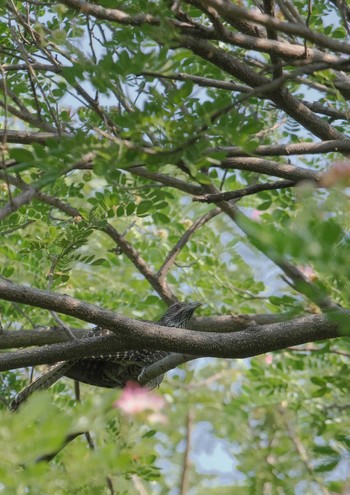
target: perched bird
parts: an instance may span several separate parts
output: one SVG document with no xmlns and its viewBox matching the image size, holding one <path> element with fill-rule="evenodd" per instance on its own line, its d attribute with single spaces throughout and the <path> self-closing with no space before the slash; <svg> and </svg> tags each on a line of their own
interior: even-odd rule
<svg viewBox="0 0 350 495">
<path fill-rule="evenodd" d="M 15 411 L 33 392 L 47 389 L 63 376 L 95 386 L 107 388 L 123 388 L 128 381 L 136 381 L 143 368 L 171 354 L 161 350 L 144 350 L 128 350 L 119 352 L 106 356 L 100 356 L 59 362 L 53 365 L 36 380 L 20 392 L 13 400 L 10 405 L 10 410 Z M 200 303 L 174 303 L 156 323 L 163 326 L 183 328 L 188 323 L 194 312 L 200 305 Z M 86 337 L 110 335 L 111 331 L 98 327 L 87 333 Z M 149 388 L 153 388 L 159 385 L 163 379 L 163 374 L 146 384 Z"/>
</svg>

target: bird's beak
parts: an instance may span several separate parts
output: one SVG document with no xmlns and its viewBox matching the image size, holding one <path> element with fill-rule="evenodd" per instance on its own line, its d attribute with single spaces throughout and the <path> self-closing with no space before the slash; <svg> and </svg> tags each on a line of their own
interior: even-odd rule
<svg viewBox="0 0 350 495">
<path fill-rule="evenodd" d="M 199 302 L 192 302 L 194 303 L 190 303 L 191 307 L 194 309 L 195 309 L 201 306 L 203 304 Z"/>
</svg>

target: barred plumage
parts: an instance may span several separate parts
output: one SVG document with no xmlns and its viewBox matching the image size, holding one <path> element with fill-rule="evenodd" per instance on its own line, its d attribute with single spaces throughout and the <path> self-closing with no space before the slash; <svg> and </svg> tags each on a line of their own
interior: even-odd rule
<svg viewBox="0 0 350 495">
<path fill-rule="evenodd" d="M 128 350 L 105 356 L 59 362 L 53 365 L 36 380 L 17 395 L 10 405 L 10 410 L 15 411 L 34 391 L 45 390 L 63 376 L 95 386 L 107 388 L 123 388 L 128 381 L 136 381 L 143 368 L 167 356 L 168 352 L 156 350 Z M 186 325 L 200 303 L 174 303 L 165 313 L 157 323 L 164 326 L 183 328 Z M 97 327 L 86 334 L 86 337 L 105 335 L 111 334 L 110 330 L 102 329 Z M 163 379 L 163 375 L 146 384 L 149 388 L 153 388 L 159 385 Z"/>
</svg>

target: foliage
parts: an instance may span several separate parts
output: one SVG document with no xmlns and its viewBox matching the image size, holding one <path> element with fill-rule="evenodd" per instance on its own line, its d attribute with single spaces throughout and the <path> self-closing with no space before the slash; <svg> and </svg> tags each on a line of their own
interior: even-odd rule
<svg viewBox="0 0 350 495">
<path fill-rule="evenodd" d="M 258 342 L 246 360 L 202 359 L 170 372 L 158 392 L 167 402 L 157 424 L 149 413 L 128 417 L 114 406 L 120 391 L 105 391 L 82 385 L 82 403 L 73 398 L 71 382 L 63 380 L 46 393 L 35 395 L 18 414 L 9 415 L 6 405 L 30 378 L 29 369 L 2 373 L 0 491 L 7 494 L 113 494 L 288 494 L 345 493 L 349 485 L 349 385 L 346 373 L 349 361 L 348 313 L 333 318 L 333 310 L 349 305 L 349 163 L 341 157 L 350 152 L 348 108 L 350 81 L 348 73 L 350 11 L 344 2 L 288 2 L 264 0 L 257 9 L 255 2 L 183 1 L 80 2 L 63 0 L 59 3 L 1 1 L 0 50 L 1 62 L 0 97 L 1 129 L 0 206 L 0 277 L 18 284 L 68 295 L 134 319 L 156 320 L 174 300 L 197 300 L 203 302 L 197 328 L 212 323 L 211 331 L 228 332 L 221 315 L 245 316 L 245 326 L 266 324 L 266 335 L 275 322 L 284 322 L 292 329 L 299 316 L 324 313 L 341 326 L 344 338 L 295 346 L 259 356 Z M 42 304 L 24 305 L 0 295 L 3 334 L 12 333 L 14 349 L 18 333 L 57 327 L 57 318 Z M 82 434 L 48 462 L 35 462 L 40 456 L 60 448 L 67 434 L 90 430 L 90 450 Z M 86 322 L 62 314 L 61 325 L 86 329 Z M 232 317 L 230 331 L 241 330 Z"/>
</svg>

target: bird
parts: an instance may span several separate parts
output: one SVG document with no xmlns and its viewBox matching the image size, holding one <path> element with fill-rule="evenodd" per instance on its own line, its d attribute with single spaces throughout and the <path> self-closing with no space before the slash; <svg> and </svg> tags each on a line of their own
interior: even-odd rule
<svg viewBox="0 0 350 495">
<path fill-rule="evenodd" d="M 12 412 L 16 411 L 34 392 L 47 389 L 63 376 L 94 386 L 106 388 L 124 388 L 129 381 L 137 381 L 142 369 L 168 356 L 169 352 L 158 350 L 131 350 L 133 349 L 114 353 L 107 356 L 95 356 L 58 362 L 51 366 L 32 383 L 22 390 L 10 403 L 9 408 Z M 176 302 L 170 306 L 160 319 L 154 323 L 164 326 L 182 328 L 186 326 L 195 310 L 202 304 L 198 302 L 186 303 Z M 114 334 L 109 330 L 96 327 L 86 334 L 83 338 Z M 162 382 L 164 374 L 155 378 L 145 385 L 149 388 L 155 388 Z"/>
</svg>

